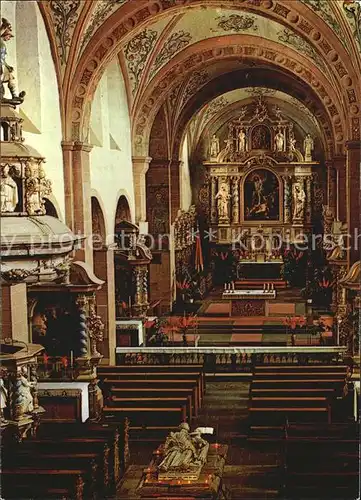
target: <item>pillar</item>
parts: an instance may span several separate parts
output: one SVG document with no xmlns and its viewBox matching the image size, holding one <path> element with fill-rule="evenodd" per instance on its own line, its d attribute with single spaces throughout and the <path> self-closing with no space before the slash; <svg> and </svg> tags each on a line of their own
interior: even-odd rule
<svg viewBox="0 0 361 500">
<path fill-rule="evenodd" d="M 312 216 L 312 176 L 307 176 L 305 179 L 306 200 L 306 204 L 305 219 L 306 224 L 311 224 Z"/>
<path fill-rule="evenodd" d="M 239 184 L 240 180 L 239 177 L 233 177 L 232 180 L 232 222 L 237 224 L 238 222 L 239 224 Z"/>
<path fill-rule="evenodd" d="M 356 261 L 360 259 L 361 253 L 361 247 L 360 224 L 361 220 L 360 179 L 360 142 L 350 141 L 346 143 L 347 156 L 346 154 L 346 195 L 347 221 L 348 231 L 351 237 L 350 240 L 350 249 L 348 253 L 348 265 L 350 266 Z"/>
<path fill-rule="evenodd" d="M 337 170 L 332 161 L 326 161 L 327 175 L 327 205 L 332 212 L 333 216 L 337 219 L 337 175 L 338 177 Z"/>
<path fill-rule="evenodd" d="M 91 145 L 81 142 L 62 142 L 64 166 L 65 204 L 66 222 L 75 234 L 89 237 L 92 233 L 91 200 L 90 158 L 90 153 L 92 149 Z M 86 239 L 80 249 L 76 251 L 76 260 L 81 260 L 85 262 L 93 269 L 93 254 L 91 246 Z"/>
<path fill-rule="evenodd" d="M 133 270 L 134 275 L 135 287 L 135 291 L 133 308 L 134 314 L 138 316 L 142 316 L 146 315 L 148 308 L 149 304 L 148 299 L 148 268 L 146 263 L 142 265 L 136 265 Z"/>
<path fill-rule="evenodd" d="M 9 338 L 27 343 L 29 342 L 28 322 L 27 303 L 27 287 L 25 283 L 13 284 L 4 283 L 1 287 L 1 338 Z"/>
<path fill-rule="evenodd" d="M 106 363 L 109 359 L 109 364 L 115 364 L 116 332 L 116 326 L 115 321 L 116 317 L 115 306 L 115 283 L 114 260 L 114 252 L 105 246 L 102 249 L 94 251 L 94 274 L 105 282 L 101 289 L 96 292 L 97 304 L 97 312 L 101 317 L 104 324 L 104 340 L 101 349 L 101 353 L 104 357 Z"/>
<path fill-rule="evenodd" d="M 87 325 L 87 307 L 88 303 L 86 295 L 79 294 L 76 299 L 76 307 L 77 305 L 79 315 L 78 322 L 79 347 L 79 356 L 83 358 L 89 357 L 89 339 Z"/>
<path fill-rule="evenodd" d="M 336 209 L 335 216 L 338 221 L 346 222 L 347 217 L 346 202 L 346 155 L 341 155 L 333 157 L 332 162 L 336 175 L 336 201 L 335 205 Z"/>
<path fill-rule="evenodd" d="M 134 183 L 135 203 L 135 212 L 136 224 L 139 225 L 140 231 L 143 234 L 148 232 L 148 226 L 146 222 L 147 218 L 146 197 L 146 175 L 148 171 L 151 158 L 149 157 L 132 157 L 133 167 L 133 179 Z"/>
<path fill-rule="evenodd" d="M 291 180 L 290 176 L 286 175 L 283 177 L 284 187 L 284 222 L 287 224 L 291 223 Z"/>
<path fill-rule="evenodd" d="M 213 176 L 211 178 L 211 223 L 216 225 L 217 221 L 217 210 L 216 199 L 215 199 L 217 192 L 217 177 Z"/>
</svg>

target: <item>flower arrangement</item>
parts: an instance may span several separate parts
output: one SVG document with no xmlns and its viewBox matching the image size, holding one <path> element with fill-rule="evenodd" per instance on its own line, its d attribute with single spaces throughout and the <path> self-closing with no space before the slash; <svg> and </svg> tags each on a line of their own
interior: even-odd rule
<svg viewBox="0 0 361 500">
<path fill-rule="evenodd" d="M 298 327 L 301 328 L 306 325 L 306 320 L 304 316 L 289 316 L 284 319 L 283 324 L 288 328 L 293 331 L 297 329 Z"/>
</svg>

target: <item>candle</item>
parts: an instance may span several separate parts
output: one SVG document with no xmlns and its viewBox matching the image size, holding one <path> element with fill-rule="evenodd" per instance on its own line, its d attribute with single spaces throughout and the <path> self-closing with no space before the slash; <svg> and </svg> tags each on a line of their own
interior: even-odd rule
<svg viewBox="0 0 361 500">
<path fill-rule="evenodd" d="M 72 369 L 73 366 L 73 352 L 71 349 L 70 356 L 70 365 Z"/>
</svg>

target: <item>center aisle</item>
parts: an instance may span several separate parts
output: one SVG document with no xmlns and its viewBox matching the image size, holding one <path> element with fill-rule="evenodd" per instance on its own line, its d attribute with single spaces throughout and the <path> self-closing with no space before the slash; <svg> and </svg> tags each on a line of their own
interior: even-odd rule
<svg viewBox="0 0 361 500">
<path fill-rule="evenodd" d="M 207 379 L 206 385 L 207 390 L 199 417 L 192 424 L 192 429 L 198 426 L 214 427 L 216 440 L 229 446 L 224 475 L 224 487 L 227 500 L 252 499 L 269 499 L 278 497 L 282 481 L 282 460 L 280 450 L 280 445 L 276 442 L 267 444 L 267 448 L 262 444 L 247 441 L 248 423 L 247 419 L 248 415 L 249 382 L 219 379 L 213 380 Z M 140 481 L 142 468 L 148 465 L 152 452 L 159 443 L 154 442 L 148 443 L 130 443 L 131 463 L 116 498 L 122 500 L 140 498 L 136 495 L 135 490 Z"/>
</svg>

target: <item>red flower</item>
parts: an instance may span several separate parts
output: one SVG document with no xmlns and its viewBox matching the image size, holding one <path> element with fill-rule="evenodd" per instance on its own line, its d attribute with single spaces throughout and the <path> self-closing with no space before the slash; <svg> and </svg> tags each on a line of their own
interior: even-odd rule
<svg viewBox="0 0 361 500">
<path fill-rule="evenodd" d="M 61 358 L 61 361 L 65 369 L 68 365 L 68 358 L 65 356 Z"/>
<path fill-rule="evenodd" d="M 45 353 L 44 352 L 43 359 L 44 365 L 47 365 L 49 361 L 49 356 Z"/>
</svg>

